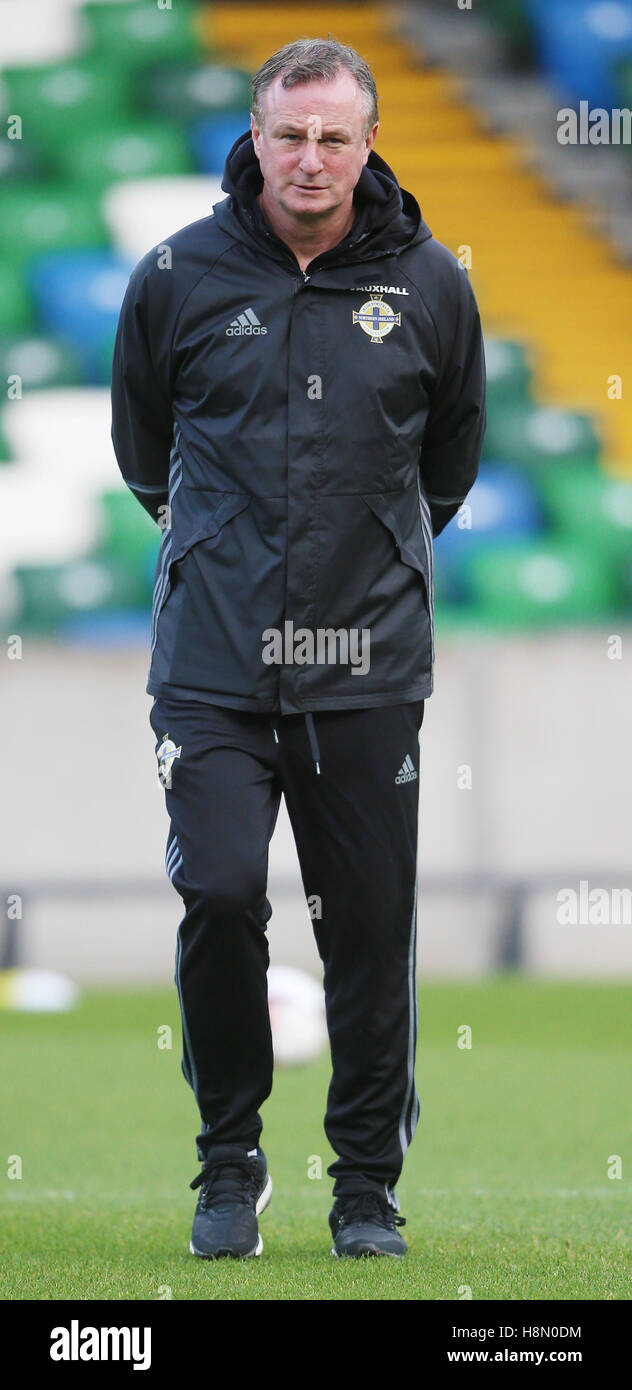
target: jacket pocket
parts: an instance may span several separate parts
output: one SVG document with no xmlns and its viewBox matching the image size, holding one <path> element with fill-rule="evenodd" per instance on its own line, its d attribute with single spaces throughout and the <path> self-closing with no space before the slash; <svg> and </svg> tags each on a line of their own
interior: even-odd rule
<svg viewBox="0 0 632 1390">
<path fill-rule="evenodd" d="M 242 493 L 224 493 L 201 489 L 185 487 L 183 497 L 182 490 L 175 496 L 172 511 L 173 550 L 171 562 L 182 560 L 191 548 L 200 541 L 215 536 L 229 520 L 244 510 L 250 504 L 250 495 Z"/>
<path fill-rule="evenodd" d="M 151 630 L 151 650 L 153 654 L 157 638 L 158 621 L 173 587 L 173 570 L 186 556 L 197 543 L 216 536 L 227 522 L 246 508 L 250 502 L 250 495 L 242 493 L 223 493 L 206 490 L 185 488 L 174 495 L 171 516 L 171 527 L 164 531 L 159 551 L 155 575 Z"/>
<path fill-rule="evenodd" d="M 428 505 L 423 498 L 417 482 L 403 491 L 363 495 L 363 500 L 380 522 L 389 530 L 397 548 L 401 561 L 419 574 L 423 581 L 423 593 L 425 606 L 429 616 L 432 648 L 432 659 L 434 660 L 433 564 L 432 536 Z"/>
</svg>

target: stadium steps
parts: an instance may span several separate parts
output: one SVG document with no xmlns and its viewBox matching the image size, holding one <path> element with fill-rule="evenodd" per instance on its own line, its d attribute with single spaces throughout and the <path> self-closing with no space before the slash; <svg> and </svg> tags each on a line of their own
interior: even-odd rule
<svg viewBox="0 0 632 1390">
<path fill-rule="evenodd" d="M 463 84 L 444 70 L 425 67 L 417 46 L 397 37 L 388 10 L 379 6 L 333 5 L 326 8 L 258 4 L 250 6 L 216 5 L 200 14 L 200 31 L 207 46 L 222 49 L 226 60 L 253 71 L 275 49 L 298 35 L 328 33 L 358 49 L 372 66 L 380 98 L 381 131 L 375 146 L 418 200 L 434 235 L 456 253 L 464 245 L 472 247 L 472 277 L 488 335 L 524 342 L 535 363 L 535 394 L 540 403 L 594 414 L 603 443 L 602 467 L 611 475 L 632 479 L 632 418 L 625 400 L 608 400 L 608 380 L 614 373 L 624 377 L 628 361 L 632 310 L 632 273 L 618 262 L 611 247 L 594 232 L 580 208 L 561 202 L 545 178 L 524 167 L 520 139 L 489 132 L 467 100 Z"/>
</svg>

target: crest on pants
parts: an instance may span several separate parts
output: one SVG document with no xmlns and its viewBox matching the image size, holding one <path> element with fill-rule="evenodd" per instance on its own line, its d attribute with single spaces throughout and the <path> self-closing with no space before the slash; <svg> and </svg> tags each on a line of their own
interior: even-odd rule
<svg viewBox="0 0 632 1390">
<path fill-rule="evenodd" d="M 172 767 L 175 759 L 180 757 L 183 746 L 176 746 L 175 742 L 165 732 L 157 752 L 159 778 L 163 786 L 167 788 L 171 788 Z"/>
</svg>

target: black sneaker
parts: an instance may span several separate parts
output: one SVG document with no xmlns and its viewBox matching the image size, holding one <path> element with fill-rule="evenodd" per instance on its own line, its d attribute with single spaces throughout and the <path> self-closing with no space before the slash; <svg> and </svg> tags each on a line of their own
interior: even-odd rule
<svg viewBox="0 0 632 1390">
<path fill-rule="evenodd" d="M 264 1241 L 258 1231 L 257 1217 L 269 1203 L 272 1193 L 272 1182 L 268 1174 L 265 1155 L 261 1149 L 246 1151 L 241 1145 L 215 1145 L 210 1151 L 202 1170 L 189 1186 L 193 1189 L 202 1186 L 194 1217 L 190 1247 L 191 1253 L 202 1258 L 210 1259 L 223 1257 L 244 1258 L 261 1255 Z"/>
<path fill-rule="evenodd" d="M 404 1256 L 408 1247 L 396 1228 L 407 1224 L 386 1198 L 376 1191 L 369 1190 L 336 1198 L 329 1216 L 329 1223 L 334 1242 L 331 1254 L 338 1257 L 345 1256 L 357 1257 L 366 1256 Z"/>
</svg>

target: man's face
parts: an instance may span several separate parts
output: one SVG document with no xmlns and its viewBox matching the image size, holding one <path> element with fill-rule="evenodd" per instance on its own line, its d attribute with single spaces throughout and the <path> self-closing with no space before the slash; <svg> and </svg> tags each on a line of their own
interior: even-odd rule
<svg viewBox="0 0 632 1390">
<path fill-rule="evenodd" d="M 286 214 L 296 218 L 318 221 L 349 200 L 376 137 L 378 126 L 377 121 L 367 138 L 364 134 L 364 99 L 352 74 L 343 69 L 331 82 L 311 81 L 284 90 L 280 76 L 263 92 L 264 124 L 259 130 L 251 116 L 251 130 L 255 152 L 260 161 L 267 199 L 272 199 Z"/>
</svg>

